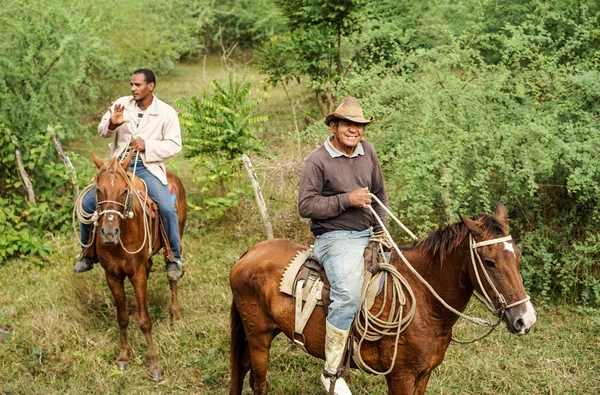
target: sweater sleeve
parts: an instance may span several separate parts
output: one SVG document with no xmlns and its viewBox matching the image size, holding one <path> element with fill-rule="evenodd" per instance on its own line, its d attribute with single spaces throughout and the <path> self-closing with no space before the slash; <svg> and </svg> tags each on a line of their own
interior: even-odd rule
<svg viewBox="0 0 600 395">
<path fill-rule="evenodd" d="M 324 172 L 317 165 L 309 160 L 305 160 L 301 175 L 299 188 L 298 209 L 300 215 L 305 218 L 318 219 L 327 219 L 338 215 L 351 206 L 350 202 L 349 193 L 345 193 L 328 196 L 322 196 L 324 184 Z"/>
</svg>

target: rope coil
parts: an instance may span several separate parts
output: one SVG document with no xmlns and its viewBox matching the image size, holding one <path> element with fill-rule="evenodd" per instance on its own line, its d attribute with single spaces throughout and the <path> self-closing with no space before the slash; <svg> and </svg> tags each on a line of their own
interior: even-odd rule
<svg viewBox="0 0 600 395">
<path fill-rule="evenodd" d="M 96 203 L 96 210 L 90 214 L 83 210 L 83 199 L 89 191 L 96 188 L 98 175 L 94 178 L 94 182 L 86 187 L 79 195 L 76 200 L 72 215 L 74 234 L 78 235 L 77 222 L 85 224 L 94 224 L 87 243 L 82 243 L 79 236 L 78 241 L 84 250 L 94 244 L 99 219 L 104 215 L 111 213 L 116 214 L 122 219 L 133 218 L 127 212 L 124 214 L 116 210 L 110 209 L 99 211 L 100 204 L 111 203 L 121 206 L 126 210 L 132 194 L 133 194 L 143 209 L 147 203 L 148 197 L 148 187 L 144 180 L 138 177 L 144 186 L 144 199 L 142 200 L 138 194 L 131 192 L 135 190 L 134 181 L 137 165 L 137 160 L 135 161 L 131 180 L 126 174 L 125 178 L 128 190 L 128 195 L 126 199 L 126 204 L 114 201 L 102 201 Z M 129 251 L 123 244 L 121 237 L 119 235 L 119 243 L 123 250 L 129 254 L 135 254 L 141 251 L 148 241 L 148 253 L 151 254 L 153 249 L 153 242 L 149 224 L 148 216 L 142 212 L 144 228 L 144 238 L 139 248 L 134 251 Z"/>
</svg>

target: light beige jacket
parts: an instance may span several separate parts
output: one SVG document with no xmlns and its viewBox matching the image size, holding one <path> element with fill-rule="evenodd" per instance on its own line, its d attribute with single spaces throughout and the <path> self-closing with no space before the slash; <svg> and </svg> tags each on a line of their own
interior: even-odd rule
<svg viewBox="0 0 600 395">
<path fill-rule="evenodd" d="M 145 151 L 139 153 L 142 161 L 149 172 L 157 177 L 163 184 L 167 185 L 166 170 L 164 161 L 180 152 L 182 148 L 181 132 L 177 112 L 170 106 L 154 96 L 151 104 L 147 109 L 138 127 L 136 127 L 135 121 L 137 117 L 136 103 L 132 96 L 118 98 L 112 105 L 121 104 L 125 106 L 124 118 L 131 121 L 125 123 L 113 130 L 108 129 L 110 122 L 110 111 L 106 111 L 98 127 L 99 134 L 103 137 L 115 137 L 111 147 L 111 157 L 120 155 L 126 150 L 134 136 L 142 138 L 145 142 Z"/>
</svg>

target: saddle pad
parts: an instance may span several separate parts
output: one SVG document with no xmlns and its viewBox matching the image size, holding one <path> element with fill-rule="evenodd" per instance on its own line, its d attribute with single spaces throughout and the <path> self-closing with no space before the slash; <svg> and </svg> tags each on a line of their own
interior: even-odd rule
<svg viewBox="0 0 600 395">
<path fill-rule="evenodd" d="M 311 253 L 310 249 L 298 251 L 295 257 L 293 258 L 281 277 L 279 289 L 282 292 L 289 295 L 294 295 L 293 285 L 296 276 L 301 267 L 304 263 Z"/>
<path fill-rule="evenodd" d="M 176 202 L 177 194 L 177 189 L 176 187 L 173 183 L 169 182 L 168 183 L 169 190 L 170 192 L 171 198 L 174 204 Z"/>
</svg>

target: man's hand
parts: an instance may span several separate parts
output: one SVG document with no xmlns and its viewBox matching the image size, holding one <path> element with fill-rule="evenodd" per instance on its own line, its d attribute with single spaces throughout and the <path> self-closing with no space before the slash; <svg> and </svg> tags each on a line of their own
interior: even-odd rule
<svg viewBox="0 0 600 395">
<path fill-rule="evenodd" d="M 124 109 L 125 109 L 124 105 L 116 104 L 114 107 L 114 111 L 110 106 L 109 109 L 108 109 L 111 115 L 110 116 L 110 120 L 109 129 L 112 130 L 120 126 L 124 123 L 127 123 L 131 121 L 124 119 L 123 114 Z"/>
<path fill-rule="evenodd" d="M 369 189 L 366 187 L 362 188 L 358 188 L 353 190 L 349 193 L 350 202 L 353 207 L 357 207 L 368 208 L 371 203 L 372 199 L 371 195 L 370 197 Z"/>
<path fill-rule="evenodd" d="M 145 151 L 145 141 L 141 138 L 133 136 L 133 138 L 130 144 L 133 149 L 137 151 L 141 152 Z"/>
</svg>

